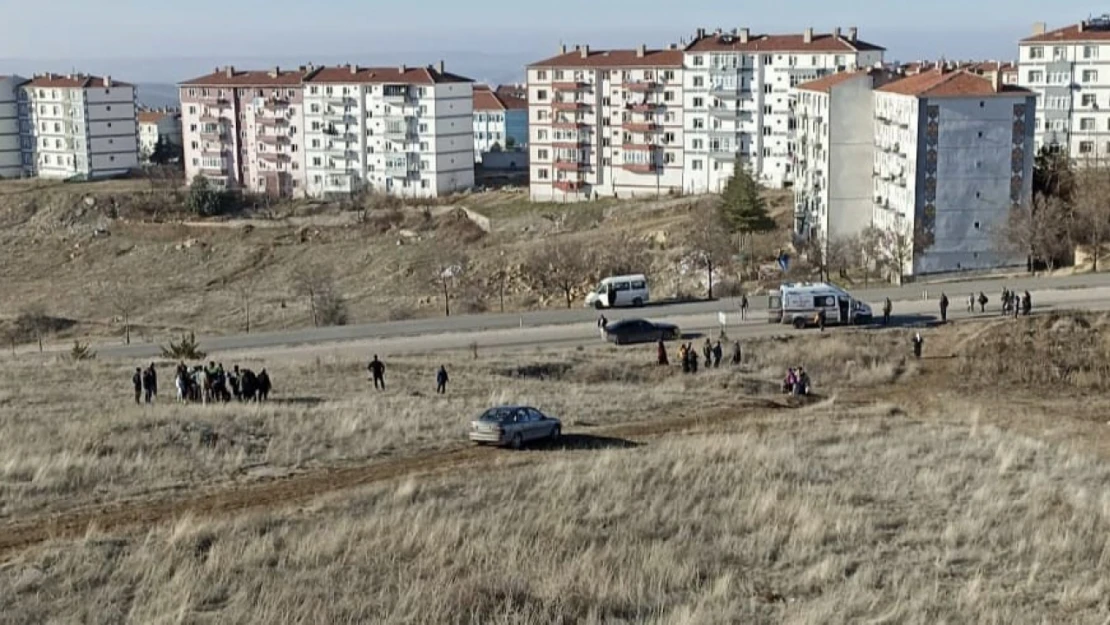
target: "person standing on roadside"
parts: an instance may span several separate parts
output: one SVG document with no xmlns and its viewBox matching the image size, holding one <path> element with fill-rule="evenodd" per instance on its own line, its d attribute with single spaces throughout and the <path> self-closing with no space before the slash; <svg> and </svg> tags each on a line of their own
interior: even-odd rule
<svg viewBox="0 0 1110 625">
<path fill-rule="evenodd" d="M 371 374 L 375 389 L 380 390 L 385 390 L 384 375 L 384 363 L 380 361 L 377 355 L 374 355 L 372 360 L 368 365 L 368 369 Z"/>
<path fill-rule="evenodd" d="M 742 293 L 741 298 L 740 306 L 741 314 L 741 319 L 746 320 L 749 304 L 748 298 L 746 293 Z"/>
<path fill-rule="evenodd" d="M 883 312 L 883 326 L 889 326 L 892 310 L 892 303 L 889 297 L 884 299 Z"/>
<path fill-rule="evenodd" d="M 669 364 L 666 347 L 663 339 L 659 338 L 657 345 L 657 366 L 666 366 Z"/>
<path fill-rule="evenodd" d="M 939 303 L 940 310 L 941 316 L 941 322 L 946 324 L 947 320 L 947 312 L 949 305 L 949 300 L 946 294 L 942 292 Z"/>
<path fill-rule="evenodd" d="M 980 306 L 980 312 L 985 314 L 985 307 L 989 300 L 985 294 L 980 290 L 978 298 L 978 302 Z"/>
<path fill-rule="evenodd" d="M 604 314 L 601 314 L 597 321 L 597 326 L 600 336 L 604 339 L 605 337 L 608 321 Z"/>
<path fill-rule="evenodd" d="M 441 365 L 437 373 L 436 378 L 437 387 L 436 392 L 439 394 L 445 394 L 446 390 L 446 386 L 449 380 L 449 377 L 445 366 Z"/>
<path fill-rule="evenodd" d="M 826 322 L 826 312 L 824 308 L 818 310 L 816 321 L 819 328 L 821 332 L 825 332 Z"/>
</svg>

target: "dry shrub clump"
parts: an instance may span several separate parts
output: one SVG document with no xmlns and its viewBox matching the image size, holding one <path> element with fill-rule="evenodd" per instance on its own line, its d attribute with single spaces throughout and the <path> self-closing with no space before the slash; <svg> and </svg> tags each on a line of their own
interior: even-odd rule
<svg viewBox="0 0 1110 625">
<path fill-rule="evenodd" d="M 864 332 L 792 335 L 786 335 L 752 342 L 748 345 L 745 357 L 764 378 L 780 380 L 789 367 L 804 367 L 819 388 L 833 385 L 855 387 L 869 387 L 895 383 L 917 373 L 919 364 L 912 360 L 909 335 L 905 332 Z"/>
<path fill-rule="evenodd" d="M 816 419 L 778 422 L 775 428 L 724 435 L 694 435 L 623 450 L 534 452 L 501 471 L 494 461 L 448 477 L 406 478 L 321 502 L 310 509 L 210 523 L 183 518 L 170 526 L 127 538 L 91 534 L 78 544 L 56 544 L 0 569 L 0 610 L 10 622 L 327 622 L 547 624 L 787 622 L 800 624 L 981 622 L 1101 622 L 1105 617 L 1104 553 L 1110 550 L 1110 515 L 1103 487 L 1110 474 L 1105 463 L 988 427 L 870 418 L 845 426 Z"/>
<path fill-rule="evenodd" d="M 1110 320 L 1107 315 L 1096 315 L 1074 312 L 1062 312 L 1013 320 L 999 320 L 969 340 L 962 348 L 958 368 L 962 382 L 982 387 L 997 387 L 1011 385 L 1058 388 L 1064 386 L 1078 390 L 1104 391 L 1110 388 L 1110 334 L 1106 333 Z"/>
</svg>

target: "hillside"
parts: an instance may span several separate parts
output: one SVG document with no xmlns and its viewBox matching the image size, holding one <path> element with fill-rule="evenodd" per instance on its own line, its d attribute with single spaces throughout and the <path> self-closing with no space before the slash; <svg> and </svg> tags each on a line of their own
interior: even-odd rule
<svg viewBox="0 0 1110 625">
<path fill-rule="evenodd" d="M 700 274 L 679 275 L 677 261 L 683 252 L 677 240 L 688 226 L 690 207 L 706 198 L 675 198 L 622 202 L 611 200 L 571 205 L 531 204 L 522 192 L 495 192 L 467 195 L 433 206 L 390 206 L 357 211 L 343 205 L 298 201 L 248 211 L 235 218 L 199 219 L 183 212 L 182 193 L 139 180 L 78 184 L 0 183 L 0 280 L 10 287 L 0 293 L 0 319 L 10 319 L 34 306 L 53 318 L 61 337 L 120 334 L 122 317 L 126 313 L 140 338 L 162 340 L 167 332 L 183 330 L 219 334 L 245 331 L 249 306 L 250 330 L 293 328 L 312 324 L 307 298 L 297 296 L 297 275 L 306 271 L 330 273 L 346 303 L 351 323 L 444 314 L 438 266 L 461 259 L 466 271 L 450 283 L 454 313 L 501 309 L 503 268 L 505 310 L 566 305 L 558 293 L 533 291 L 522 279 L 522 264 L 535 247 L 555 237 L 607 255 L 613 263 L 634 262 L 651 276 L 657 297 L 700 292 Z M 780 217 L 789 210 L 788 196 L 771 197 Z M 576 307 L 588 281 L 573 292 Z M 460 207 L 477 213 L 473 221 L 460 212 Z M 478 226 L 488 218 L 489 233 Z"/>
</svg>

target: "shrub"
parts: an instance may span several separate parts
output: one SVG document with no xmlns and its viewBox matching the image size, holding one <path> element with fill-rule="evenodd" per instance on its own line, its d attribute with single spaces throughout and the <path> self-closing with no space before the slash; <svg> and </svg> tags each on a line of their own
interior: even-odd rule
<svg viewBox="0 0 1110 625">
<path fill-rule="evenodd" d="M 176 342 L 171 340 L 167 346 L 162 347 L 162 356 L 168 358 L 175 360 L 198 360 L 206 357 L 206 353 L 200 350 L 199 345 L 193 332 L 184 335 Z"/>
<path fill-rule="evenodd" d="M 81 342 L 75 339 L 73 346 L 70 351 L 70 356 L 73 361 L 83 361 L 95 359 L 96 355 L 94 351 L 92 351 L 89 345 L 80 343 Z"/>
</svg>

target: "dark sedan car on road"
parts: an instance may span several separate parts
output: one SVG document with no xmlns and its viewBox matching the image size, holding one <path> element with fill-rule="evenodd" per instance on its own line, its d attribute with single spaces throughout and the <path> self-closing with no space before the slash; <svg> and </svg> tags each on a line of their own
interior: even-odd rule
<svg viewBox="0 0 1110 625">
<path fill-rule="evenodd" d="M 649 321 L 644 319 L 626 319 L 610 323 L 605 330 L 605 336 L 606 340 L 619 345 L 636 343 L 653 342 L 660 340 L 677 340 L 681 338 L 680 330 L 676 325 Z"/>
</svg>

